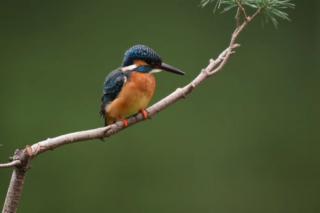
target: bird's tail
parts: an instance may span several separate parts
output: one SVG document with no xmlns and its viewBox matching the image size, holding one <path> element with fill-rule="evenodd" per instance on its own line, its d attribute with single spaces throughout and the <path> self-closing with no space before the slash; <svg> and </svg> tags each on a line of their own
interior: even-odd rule
<svg viewBox="0 0 320 213">
<path fill-rule="evenodd" d="M 109 102 L 109 101 L 106 96 L 107 95 L 103 95 L 101 99 L 100 111 L 99 112 L 100 116 L 104 118 L 104 125 L 107 126 L 108 124 L 107 120 L 106 111 L 105 109 L 107 105 Z"/>
</svg>

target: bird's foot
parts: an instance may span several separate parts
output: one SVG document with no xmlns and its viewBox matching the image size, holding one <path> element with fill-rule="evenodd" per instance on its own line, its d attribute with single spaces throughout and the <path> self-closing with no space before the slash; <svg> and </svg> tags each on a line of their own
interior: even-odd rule
<svg viewBox="0 0 320 213">
<path fill-rule="evenodd" d="M 122 120 L 124 127 L 128 127 L 129 124 L 127 119 L 123 119 L 125 120 Z"/>
<path fill-rule="evenodd" d="M 144 110 L 140 110 L 140 114 L 141 112 L 142 114 L 144 118 L 144 119 L 148 119 L 149 117 L 148 112 L 147 111 L 143 109 Z"/>
</svg>

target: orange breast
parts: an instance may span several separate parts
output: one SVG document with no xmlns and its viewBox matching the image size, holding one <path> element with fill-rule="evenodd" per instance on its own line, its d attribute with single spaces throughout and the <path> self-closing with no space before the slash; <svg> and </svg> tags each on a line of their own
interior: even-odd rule
<svg viewBox="0 0 320 213">
<path fill-rule="evenodd" d="M 109 124 L 117 120 L 120 120 L 134 114 L 147 107 L 153 97 L 156 85 L 155 77 L 151 74 L 140 73 L 138 72 L 132 72 L 130 79 L 126 82 L 118 96 L 113 102 L 108 105 L 106 110 L 107 112 L 107 118 Z"/>
</svg>

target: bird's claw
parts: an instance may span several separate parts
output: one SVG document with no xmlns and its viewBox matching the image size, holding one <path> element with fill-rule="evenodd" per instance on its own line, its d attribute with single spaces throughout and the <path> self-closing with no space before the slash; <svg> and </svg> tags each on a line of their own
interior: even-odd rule
<svg viewBox="0 0 320 213">
<path fill-rule="evenodd" d="M 142 114 L 144 118 L 144 119 L 148 119 L 149 117 L 148 112 L 145 110 L 140 110 L 140 111 Z"/>
<path fill-rule="evenodd" d="M 124 127 L 128 127 L 129 124 L 127 119 L 124 119 L 123 122 Z"/>
</svg>

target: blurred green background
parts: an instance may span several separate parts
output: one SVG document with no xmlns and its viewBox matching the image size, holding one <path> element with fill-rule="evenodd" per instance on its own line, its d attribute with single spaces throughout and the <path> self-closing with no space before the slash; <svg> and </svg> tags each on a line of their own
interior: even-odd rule
<svg viewBox="0 0 320 213">
<path fill-rule="evenodd" d="M 297 9 L 289 11 L 292 22 L 280 22 L 279 30 L 270 24 L 263 26 L 258 18 L 242 35 L 240 39 L 242 46 L 232 58 L 223 71 L 203 84 L 188 98 L 163 111 L 154 119 L 132 127 L 109 139 L 105 142 L 95 141 L 67 146 L 34 159 L 32 168 L 28 173 L 19 212 L 133 212 L 174 213 L 178 212 L 261 213 L 302 213 L 320 212 L 320 145 L 319 126 L 320 117 L 319 80 L 320 18 L 318 1 L 295 1 Z M 153 1 L 142 0 L 132 1 L 79 1 L 1 0 L 0 5 L 0 62 L 0 144 L 0 162 L 6 161 L 16 148 L 65 133 L 98 127 L 103 123 L 98 114 L 103 81 L 107 73 L 120 65 L 124 51 L 134 44 L 141 43 L 151 46 L 161 54 L 165 61 L 186 71 L 187 75 L 183 77 L 163 73 L 157 74 L 158 86 L 154 102 L 191 80 L 208 63 L 208 59 L 216 56 L 228 43 L 230 34 L 234 26 L 233 14 L 212 15 L 212 7 L 201 9 L 198 1 L 171 0 Z M 0 199 L 3 203 L 12 170 L 0 170 Z"/>
</svg>

